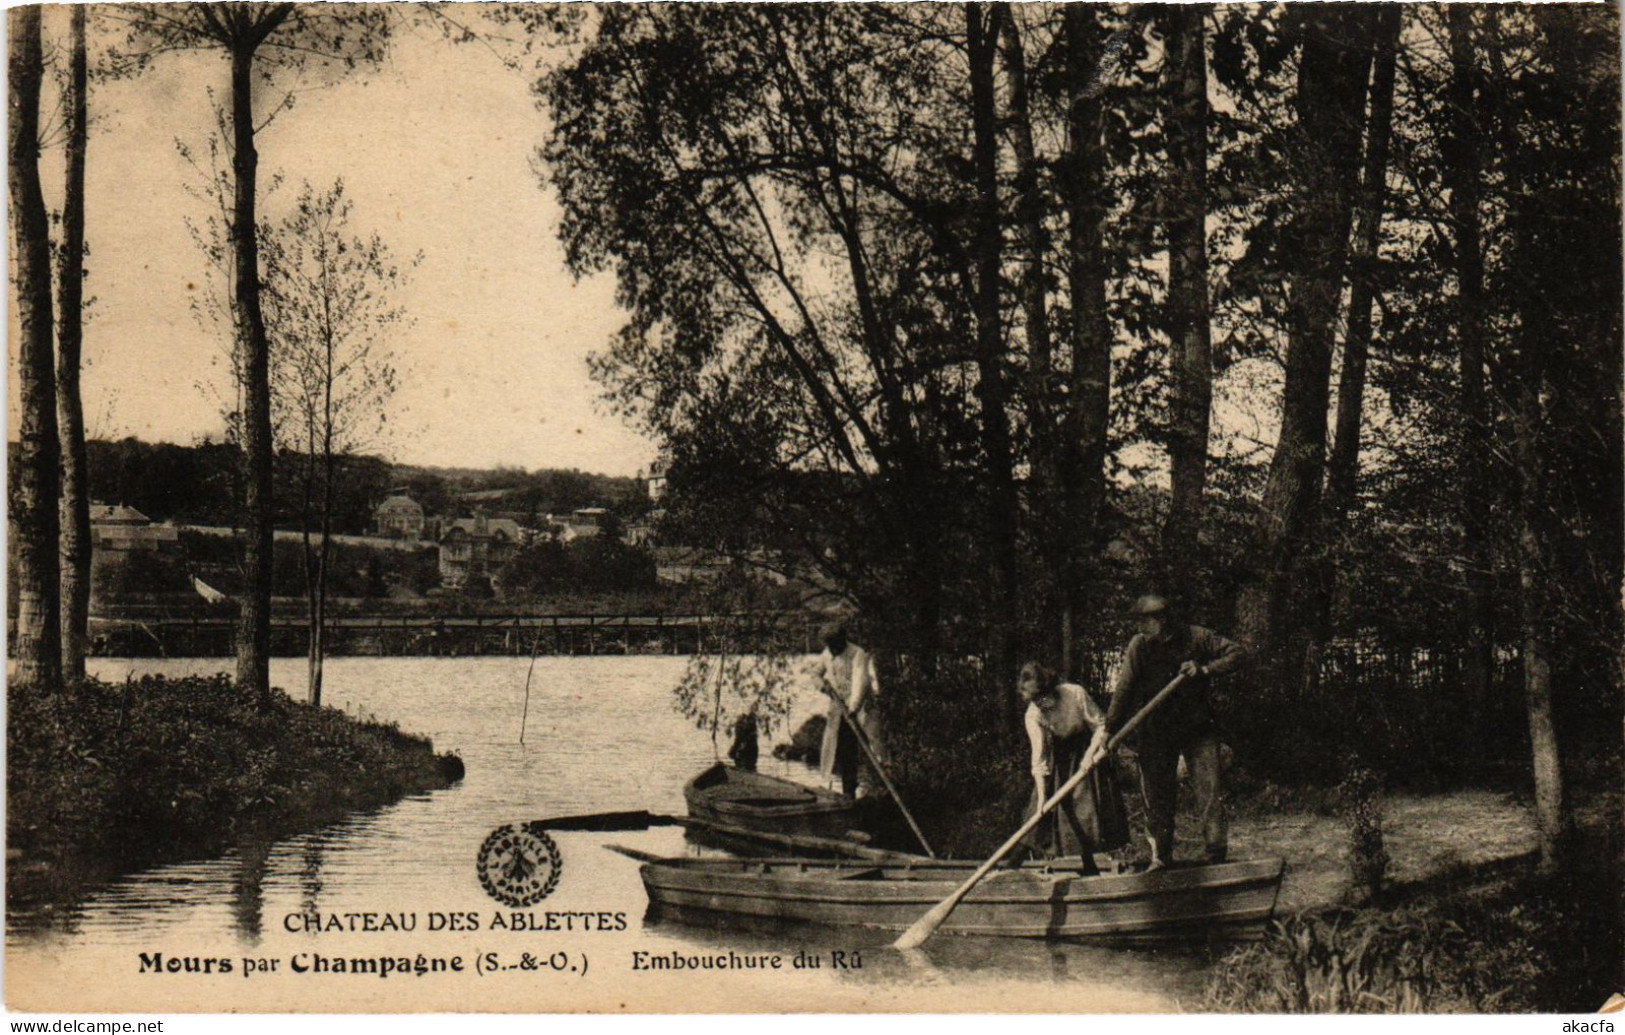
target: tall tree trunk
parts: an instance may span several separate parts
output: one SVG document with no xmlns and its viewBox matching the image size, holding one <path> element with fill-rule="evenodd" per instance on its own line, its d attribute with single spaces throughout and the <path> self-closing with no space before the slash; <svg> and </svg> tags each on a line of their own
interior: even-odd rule
<svg viewBox="0 0 1625 1035">
<path fill-rule="evenodd" d="M 987 534 L 993 570 L 989 631 L 990 685 L 996 693 L 1014 684 L 1013 629 L 1017 559 L 1016 540 L 1019 517 L 1007 407 L 1000 297 L 1002 247 L 997 175 L 997 130 L 994 71 L 1002 9 L 971 3 L 965 7 L 969 54 L 974 164 L 976 178 L 975 237 L 977 368 L 977 396 L 981 411 L 981 438 L 988 479 Z M 1014 707 L 999 709 L 1014 724 Z"/>
<path fill-rule="evenodd" d="M 91 580 L 91 533 L 89 513 L 88 464 L 80 385 L 84 261 L 85 173 L 87 142 L 87 105 L 86 6 L 74 5 L 71 11 L 71 56 L 65 103 L 67 115 L 66 169 L 61 248 L 58 255 L 59 315 L 57 366 L 57 416 L 61 466 L 60 538 L 61 644 L 62 677 L 66 685 L 77 685 L 84 679 Z"/>
<path fill-rule="evenodd" d="M 18 368 L 20 399 L 17 454 L 9 501 L 10 521 L 16 564 L 17 619 L 14 682 L 54 691 L 60 682 L 59 461 L 53 343 L 50 250 L 47 219 L 38 170 L 39 103 L 43 68 L 41 41 L 41 6 L 26 6 L 10 10 L 8 70 L 8 140 L 9 190 L 14 238 L 14 279 L 17 289 L 17 325 L 20 333 Z"/>
<path fill-rule="evenodd" d="M 1102 84 L 1098 80 L 1102 41 L 1096 10 L 1088 5 L 1070 4 L 1063 10 L 1066 58 L 1068 150 L 1063 162 L 1062 188 L 1068 217 L 1068 284 L 1072 307 L 1070 392 L 1066 423 L 1065 532 L 1073 543 L 1070 565 L 1062 575 L 1066 636 L 1072 641 L 1084 616 L 1088 597 L 1087 586 L 1103 536 L 1112 333 L 1106 303 L 1105 218 Z"/>
<path fill-rule="evenodd" d="M 1526 181 L 1527 154 L 1506 163 L 1506 193 L 1510 200 L 1514 261 L 1530 275 L 1518 280 L 1516 354 L 1513 358 L 1514 453 L 1518 518 L 1517 556 L 1520 588 L 1520 627 L 1540 867 L 1545 873 L 1560 869 L 1566 861 L 1571 829 L 1555 710 L 1552 671 L 1556 654 L 1558 598 L 1552 581 L 1560 576 L 1552 557 L 1555 530 L 1548 515 L 1555 505 L 1548 492 L 1547 466 L 1553 447 L 1547 436 L 1546 402 L 1553 390 L 1548 363 L 1567 345 L 1552 338 L 1577 333 L 1564 299 L 1553 299 L 1544 269 L 1562 267 L 1550 250 L 1563 247 L 1567 235 L 1550 229 L 1562 223 L 1564 192 L 1551 194 Z M 1534 12 L 1560 83 L 1581 83 L 1582 70 L 1577 66 L 1574 12 L 1554 9 Z"/>
<path fill-rule="evenodd" d="M 305 590 L 307 613 L 307 699 L 313 704 L 320 704 L 318 651 L 319 607 L 317 590 L 319 565 L 311 520 L 315 509 L 316 482 L 318 455 L 316 444 L 316 425 L 313 412 L 307 400 L 303 404 L 306 425 L 305 444 L 306 449 L 301 480 L 301 509 L 300 514 L 302 553 L 302 572 Z"/>
<path fill-rule="evenodd" d="M 1547 562 L 1543 523 L 1545 458 L 1541 438 L 1544 379 L 1539 360 L 1524 360 L 1517 392 L 1515 461 L 1519 494 L 1518 556 L 1522 647 L 1526 706 L 1531 745 L 1536 817 L 1541 871 L 1550 872 L 1561 867 L 1568 833 L 1568 820 L 1563 773 L 1553 706 L 1551 604 L 1548 581 L 1554 575 Z M 1525 350 L 1539 350 L 1543 345 L 1533 342 L 1533 331 L 1523 331 Z"/>
<path fill-rule="evenodd" d="M 1483 256 L 1480 210 L 1483 142 L 1478 121 L 1478 74 L 1472 36 L 1473 7 L 1451 4 L 1447 9 L 1452 74 L 1448 94 L 1450 128 L 1443 172 L 1450 195 L 1450 218 L 1455 234 L 1455 271 L 1458 284 L 1456 322 L 1459 349 L 1462 420 L 1460 435 L 1461 497 L 1459 501 L 1466 566 L 1465 627 L 1463 678 L 1468 737 L 1479 730 L 1493 687 L 1493 562 L 1489 501 L 1491 481 L 1486 445 L 1491 427 L 1485 377 L 1487 350 Z"/>
<path fill-rule="evenodd" d="M 1016 164 L 1017 217 L 1020 230 L 1021 278 L 1019 287 L 1027 349 L 1026 406 L 1029 427 L 1031 476 L 1028 486 L 1029 503 L 1046 567 L 1053 573 L 1064 569 L 1071 544 L 1057 513 L 1061 475 L 1058 468 L 1059 446 L 1050 400 L 1053 365 L 1053 349 L 1047 301 L 1049 275 L 1045 265 L 1050 241 L 1044 223 L 1045 205 L 1039 182 L 1039 164 L 1033 139 L 1027 71 L 1020 26 L 1008 5 L 1002 3 L 1005 65 L 1009 85 L 1008 120 Z M 1062 672 L 1071 675 L 1072 660 L 1065 648 L 1067 640 L 1056 623 L 1038 630 L 1040 642 L 1031 645 L 1046 657 L 1059 657 Z M 1046 585 L 1037 589 L 1039 614 L 1059 613 L 1057 585 Z"/>
<path fill-rule="evenodd" d="M 1281 429 L 1271 465 L 1259 519 L 1259 571 L 1243 591 L 1237 612 L 1240 636 L 1256 651 L 1263 688 L 1279 693 L 1302 687 L 1305 642 L 1297 637 L 1289 644 L 1282 635 L 1287 609 L 1297 603 L 1293 591 L 1294 579 L 1319 515 L 1326 458 L 1326 434 L 1335 325 L 1347 259 L 1353 194 L 1358 182 L 1361 128 L 1371 59 L 1369 24 L 1374 12 L 1351 5 L 1306 5 L 1286 10 L 1302 41 L 1297 88 L 1297 125 L 1293 143 L 1297 175 L 1296 214 L 1292 236 L 1298 250 L 1287 313 L 1287 343 Z"/>
<path fill-rule="evenodd" d="M 322 700 L 326 645 L 326 611 L 331 553 L 332 517 L 334 502 L 334 462 L 330 446 L 324 458 L 324 484 L 321 517 L 320 540 L 315 577 L 314 609 L 312 614 L 311 645 L 310 702 L 320 707 Z"/>
<path fill-rule="evenodd" d="M 1397 50 L 1403 13 L 1401 5 L 1385 5 L 1379 10 L 1370 91 L 1365 151 L 1353 237 L 1348 318 L 1340 374 L 1334 441 L 1329 463 L 1326 513 L 1331 524 L 1339 524 L 1353 507 L 1356 495 L 1364 393 L 1371 337 L 1373 307 L 1378 297 L 1378 251 L 1386 199 L 1386 177 L 1390 147 Z"/>
<path fill-rule="evenodd" d="M 327 273 L 324 267 L 323 318 L 325 343 L 324 356 L 322 440 L 323 481 L 321 509 L 321 544 L 317 559 L 315 601 L 312 622 L 312 666 L 310 686 L 311 704 L 321 705 L 326 645 L 326 610 L 331 553 L 332 518 L 335 498 L 335 479 L 334 338 L 331 312 L 332 292 L 326 284 Z"/>
<path fill-rule="evenodd" d="M 272 492 L 273 447 L 270 410 L 268 342 L 261 309 L 256 215 L 257 159 L 252 99 L 254 42 L 240 41 L 231 51 L 234 203 L 230 231 L 234 263 L 233 314 L 243 398 L 242 430 L 244 505 L 243 567 L 244 583 L 237 634 L 237 680 L 242 689 L 263 701 L 269 700 L 270 607 L 273 569 Z"/>
<path fill-rule="evenodd" d="M 1356 501 L 1365 384 L 1372 333 L 1372 314 L 1378 291 L 1378 251 L 1384 212 L 1398 41 L 1403 17 L 1401 5 L 1385 5 L 1378 10 L 1365 138 L 1365 148 L 1352 236 L 1349 298 L 1332 447 L 1328 464 L 1326 498 L 1321 526 L 1320 553 L 1308 589 L 1312 597 L 1306 608 L 1306 623 L 1312 631 L 1305 661 L 1304 684 L 1313 690 L 1319 686 L 1319 658 L 1333 635 L 1333 601 L 1336 591 L 1336 559 L 1347 519 Z"/>
<path fill-rule="evenodd" d="M 1201 569 L 1200 531 L 1212 397 L 1212 368 L 1205 224 L 1207 212 L 1206 164 L 1207 78 L 1205 51 L 1205 22 L 1209 12 L 1208 5 L 1176 5 L 1169 8 L 1165 23 L 1165 80 L 1170 99 L 1167 138 L 1170 171 L 1168 197 L 1169 284 L 1168 288 L 1169 334 L 1174 351 L 1169 446 L 1171 469 L 1171 504 L 1163 532 L 1162 565 L 1168 581 L 1168 591 L 1189 607 L 1196 604 L 1189 591 Z"/>
</svg>

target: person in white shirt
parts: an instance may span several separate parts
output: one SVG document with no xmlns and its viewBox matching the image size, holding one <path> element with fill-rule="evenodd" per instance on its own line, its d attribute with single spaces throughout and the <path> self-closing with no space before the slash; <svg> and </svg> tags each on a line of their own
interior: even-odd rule
<svg viewBox="0 0 1625 1035">
<path fill-rule="evenodd" d="M 1059 681 L 1052 671 L 1035 662 L 1027 662 L 1019 672 L 1017 691 L 1027 705 L 1024 721 L 1030 744 L 1030 769 L 1035 788 L 1028 809 L 1035 811 L 1061 783 L 1070 778 L 1086 758 L 1094 732 L 1104 721 L 1105 711 L 1080 684 Z M 1057 809 L 1073 832 L 1084 873 L 1098 872 L 1093 852 L 1112 850 L 1128 842 L 1128 824 L 1120 789 L 1110 756 L 1099 760 L 1090 774 Z M 1057 819 L 1047 826 L 1055 854 L 1068 854 L 1065 835 Z M 1042 854 L 1048 852 L 1043 835 L 1029 844 Z"/>
<path fill-rule="evenodd" d="M 854 717 L 876 755 L 884 763 L 883 737 L 877 703 L 880 688 L 873 656 L 861 646 L 851 642 L 846 625 L 837 621 L 822 632 L 825 648 L 815 661 L 812 672 L 830 701 L 820 755 L 821 770 L 826 777 L 839 777 L 843 792 L 849 796 L 861 798 L 874 795 L 876 777 L 864 759 L 862 749 L 842 714 L 849 713 Z"/>
</svg>

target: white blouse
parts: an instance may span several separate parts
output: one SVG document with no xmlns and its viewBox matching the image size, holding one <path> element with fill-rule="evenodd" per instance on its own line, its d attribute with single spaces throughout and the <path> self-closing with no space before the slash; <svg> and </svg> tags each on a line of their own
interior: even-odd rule
<svg viewBox="0 0 1625 1035">
<path fill-rule="evenodd" d="M 1046 708 L 1040 707 L 1036 700 L 1028 705 L 1024 721 L 1031 747 L 1031 771 L 1035 777 L 1048 777 L 1053 767 L 1053 739 L 1071 737 L 1085 731 L 1097 729 L 1104 720 L 1104 713 L 1082 686 L 1071 683 L 1060 683 L 1053 704 Z"/>
</svg>

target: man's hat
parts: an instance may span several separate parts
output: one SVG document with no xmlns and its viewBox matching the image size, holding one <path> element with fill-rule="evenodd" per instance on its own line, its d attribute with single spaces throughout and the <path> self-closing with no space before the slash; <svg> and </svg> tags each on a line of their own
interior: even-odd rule
<svg viewBox="0 0 1625 1035">
<path fill-rule="evenodd" d="M 1131 609 L 1130 613 L 1135 616 L 1163 616 L 1169 611 L 1169 605 L 1165 598 L 1156 594 L 1145 594 L 1138 598 Z"/>
<path fill-rule="evenodd" d="M 820 632 L 820 640 L 827 642 L 834 639 L 849 640 L 847 624 L 844 620 L 835 620 L 824 625 Z"/>
</svg>

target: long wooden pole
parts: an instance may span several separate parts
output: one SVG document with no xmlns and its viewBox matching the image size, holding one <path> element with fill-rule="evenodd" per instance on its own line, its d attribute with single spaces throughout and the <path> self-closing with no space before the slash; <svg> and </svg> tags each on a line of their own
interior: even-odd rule
<svg viewBox="0 0 1625 1035">
<path fill-rule="evenodd" d="M 886 772 L 868 739 L 845 704 L 827 684 L 821 684 L 822 689 L 838 704 L 842 717 L 873 768 L 910 827 L 916 838 L 929 857 L 936 858 L 935 853 Z"/>
<path fill-rule="evenodd" d="M 525 685 L 521 727 L 519 735 L 519 744 L 523 745 L 528 719 L 528 706 L 530 694 L 530 687 L 538 650 L 541 627 L 539 623 L 534 638 Z"/>
<path fill-rule="evenodd" d="M 1185 675 L 1178 675 L 1130 719 L 1107 743 L 1102 751 L 1088 756 L 1075 774 L 1062 785 L 1001 847 L 949 896 L 926 913 L 892 944 L 899 949 L 914 949 L 930 938 L 963 899 L 1037 824 L 1079 785 L 1101 758 L 1105 757 L 1156 708 L 1177 690 L 1185 680 Z"/>
<path fill-rule="evenodd" d="M 795 835 L 756 830 L 689 817 L 639 811 L 621 811 L 552 818 L 537 821 L 548 830 L 608 832 L 640 831 L 659 826 L 678 826 L 722 837 L 768 844 L 798 852 L 810 851 L 903 865 L 918 865 L 934 861 L 918 854 L 873 848 L 840 839 L 808 835 Z"/>
</svg>

